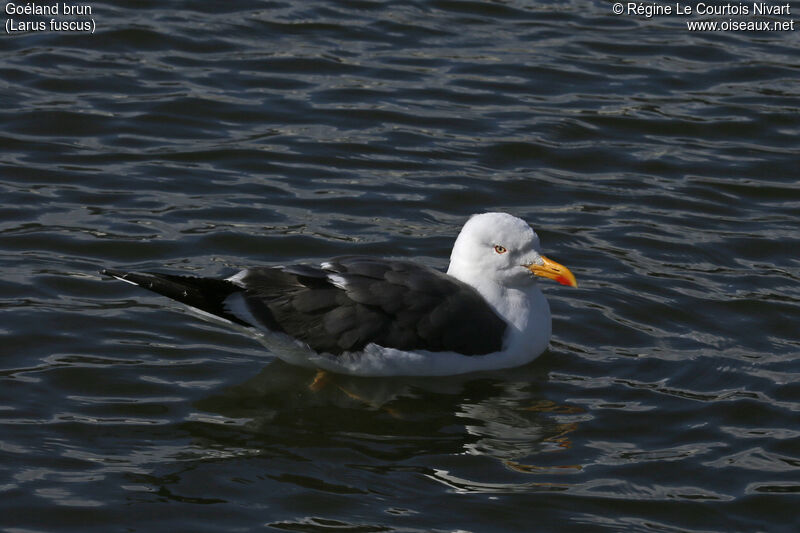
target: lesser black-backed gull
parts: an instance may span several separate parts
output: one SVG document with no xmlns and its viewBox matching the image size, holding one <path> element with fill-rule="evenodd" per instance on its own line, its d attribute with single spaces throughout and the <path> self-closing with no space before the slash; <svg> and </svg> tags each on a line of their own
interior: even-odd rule
<svg viewBox="0 0 800 533">
<path fill-rule="evenodd" d="M 547 348 L 551 334 L 551 317 L 548 303 L 536 282 L 541 276 L 576 288 L 576 279 L 567 268 L 541 255 L 539 237 L 525 221 L 505 213 L 486 213 L 470 217 L 455 242 L 446 274 L 414 262 L 358 256 L 340 256 L 318 266 L 300 265 L 247 268 L 224 280 L 147 272 L 141 273 L 107 269 L 101 273 L 168 297 L 205 313 L 260 332 L 278 357 L 292 363 L 354 375 L 445 375 L 518 366 L 533 360 Z"/>
</svg>

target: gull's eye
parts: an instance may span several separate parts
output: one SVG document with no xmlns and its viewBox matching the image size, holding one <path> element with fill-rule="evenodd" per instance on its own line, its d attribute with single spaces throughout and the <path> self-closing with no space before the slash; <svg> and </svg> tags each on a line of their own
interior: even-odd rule
<svg viewBox="0 0 800 533">
<path fill-rule="evenodd" d="M 494 248 L 495 252 L 499 254 L 503 254 L 507 252 L 507 250 L 504 246 L 500 245 L 495 245 Z"/>
</svg>

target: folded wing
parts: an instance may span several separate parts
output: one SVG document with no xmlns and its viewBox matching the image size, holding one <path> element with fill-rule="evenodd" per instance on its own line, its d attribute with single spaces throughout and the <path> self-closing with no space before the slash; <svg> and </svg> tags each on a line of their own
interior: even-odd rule
<svg viewBox="0 0 800 533">
<path fill-rule="evenodd" d="M 502 350 L 506 324 L 473 288 L 445 274 L 411 262 L 350 256 L 337 258 L 318 267 L 303 265 L 247 269 L 225 280 L 146 273 L 129 273 L 107 270 L 106 274 L 153 291 L 235 323 L 285 333 L 305 343 L 314 351 L 335 354 L 360 351 L 369 343 L 404 350 L 452 351 L 467 355 L 486 354 Z"/>
</svg>

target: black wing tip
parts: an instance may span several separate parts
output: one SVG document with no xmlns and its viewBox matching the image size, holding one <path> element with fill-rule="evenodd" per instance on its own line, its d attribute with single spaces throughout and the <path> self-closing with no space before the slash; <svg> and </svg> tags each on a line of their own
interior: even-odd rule
<svg viewBox="0 0 800 533">
<path fill-rule="evenodd" d="M 122 277 L 128 274 L 128 272 L 120 270 L 103 268 L 98 271 L 101 275 L 109 277 L 116 278 Z"/>
</svg>

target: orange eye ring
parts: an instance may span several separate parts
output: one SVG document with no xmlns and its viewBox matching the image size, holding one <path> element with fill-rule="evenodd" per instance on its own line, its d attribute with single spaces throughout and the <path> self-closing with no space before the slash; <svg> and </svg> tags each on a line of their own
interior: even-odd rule
<svg viewBox="0 0 800 533">
<path fill-rule="evenodd" d="M 499 254 L 503 254 L 507 252 L 507 250 L 504 246 L 500 245 L 495 245 L 494 248 L 495 252 Z"/>
</svg>

